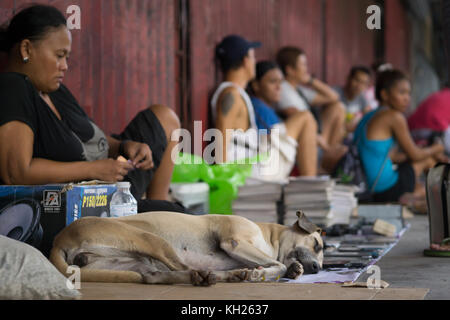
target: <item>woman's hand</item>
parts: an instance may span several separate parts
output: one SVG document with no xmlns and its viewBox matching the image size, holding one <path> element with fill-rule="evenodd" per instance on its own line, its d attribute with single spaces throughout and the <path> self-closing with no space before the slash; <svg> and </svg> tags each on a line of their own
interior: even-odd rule
<svg viewBox="0 0 450 320">
<path fill-rule="evenodd" d="M 303 73 L 301 76 L 301 83 L 306 86 L 310 84 L 312 80 L 312 75 L 308 73 Z"/>
<path fill-rule="evenodd" d="M 151 150 L 147 144 L 133 141 L 126 141 L 123 146 L 124 154 L 129 160 L 131 160 L 135 168 L 145 170 L 151 170 L 154 166 Z"/>
<path fill-rule="evenodd" d="M 435 150 L 435 152 L 433 156 L 436 161 L 439 162 L 443 163 L 447 163 L 449 162 L 449 158 L 446 156 L 445 151 L 445 147 L 441 138 L 437 138 L 432 146 Z"/>
<path fill-rule="evenodd" d="M 103 181 L 113 182 L 122 181 L 129 171 L 133 169 L 133 165 L 128 162 L 121 161 L 112 159 L 103 159 L 105 160 L 100 160 L 89 162 L 90 166 L 91 166 L 90 170 L 92 178 Z"/>
</svg>

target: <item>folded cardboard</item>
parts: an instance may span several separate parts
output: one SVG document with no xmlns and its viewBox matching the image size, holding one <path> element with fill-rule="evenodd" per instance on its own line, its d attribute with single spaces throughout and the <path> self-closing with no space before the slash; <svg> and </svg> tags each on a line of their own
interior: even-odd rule
<svg viewBox="0 0 450 320">
<path fill-rule="evenodd" d="M 380 219 L 377 219 L 374 224 L 373 229 L 374 232 L 388 237 L 394 237 L 396 234 L 396 226 L 385 221 Z"/>
<path fill-rule="evenodd" d="M 32 244 L 48 256 L 54 237 L 65 227 L 81 217 L 92 216 L 109 217 L 109 204 L 112 196 L 116 189 L 116 185 L 94 181 L 86 183 L 74 184 L 58 184 L 31 186 L 0 186 L 0 234 L 24 241 L 33 234 L 39 234 L 35 238 L 43 239 Z"/>
<path fill-rule="evenodd" d="M 366 223 L 375 223 L 376 219 L 380 219 L 391 224 L 395 226 L 395 232 L 398 233 L 405 227 L 405 223 L 403 217 L 403 209 L 402 205 L 398 204 L 363 204 L 358 206 L 358 213 L 357 215 L 359 219 L 364 219 Z"/>
<path fill-rule="evenodd" d="M 299 284 L 267 282 L 263 283 L 219 283 L 210 287 L 196 287 L 189 285 L 159 285 L 112 283 L 81 283 L 82 300 L 201 300 L 318 300 L 367 300 L 386 299 L 423 300 L 430 289 L 412 288 L 388 288 L 375 290 L 364 288 L 350 288 L 342 287 L 342 284 Z"/>
</svg>

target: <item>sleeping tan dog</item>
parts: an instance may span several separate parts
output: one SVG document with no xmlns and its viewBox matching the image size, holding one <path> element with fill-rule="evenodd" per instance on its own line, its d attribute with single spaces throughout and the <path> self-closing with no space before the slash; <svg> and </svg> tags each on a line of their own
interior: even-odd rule
<svg viewBox="0 0 450 320">
<path fill-rule="evenodd" d="M 76 265 L 81 267 L 81 282 L 121 282 L 210 285 L 220 281 L 227 282 L 250 281 L 273 281 L 282 277 L 294 279 L 305 273 L 317 273 L 321 267 L 323 259 L 323 242 L 320 235 L 320 229 L 308 220 L 302 212 L 297 212 L 298 220 L 293 226 L 286 226 L 270 223 L 254 223 L 244 217 L 228 215 L 211 215 L 195 216 L 170 212 L 153 212 L 118 218 L 85 217 L 71 224 L 57 235 L 50 257 L 51 261 L 64 276 L 69 265 Z"/>
</svg>

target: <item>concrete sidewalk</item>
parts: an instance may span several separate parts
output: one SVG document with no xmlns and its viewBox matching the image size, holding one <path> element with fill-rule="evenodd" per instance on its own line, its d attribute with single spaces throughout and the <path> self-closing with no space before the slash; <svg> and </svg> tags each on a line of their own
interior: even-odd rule
<svg viewBox="0 0 450 320">
<path fill-rule="evenodd" d="M 450 258 L 446 258 L 424 257 L 423 250 L 429 247 L 429 239 L 428 216 L 416 216 L 412 219 L 406 220 L 406 222 L 411 224 L 411 228 L 406 232 L 395 247 L 377 263 L 381 270 L 381 279 L 388 282 L 391 288 L 429 288 L 430 290 L 424 299 L 450 299 Z M 357 281 L 365 282 L 370 275 L 366 273 L 360 276 Z"/>
</svg>

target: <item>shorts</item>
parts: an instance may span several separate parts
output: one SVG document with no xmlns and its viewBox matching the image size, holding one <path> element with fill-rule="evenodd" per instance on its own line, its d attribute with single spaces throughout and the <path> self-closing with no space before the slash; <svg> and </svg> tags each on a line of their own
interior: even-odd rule
<svg viewBox="0 0 450 320">
<path fill-rule="evenodd" d="M 144 194 L 147 190 L 154 173 L 160 165 L 163 155 L 168 144 L 165 131 L 155 114 L 151 110 L 147 108 L 136 115 L 121 134 L 112 136 L 119 140 L 130 140 L 138 142 L 145 143 L 150 147 L 154 164 L 154 168 L 150 170 L 145 171 L 137 169 L 129 172 L 127 176 L 125 176 L 124 181 L 129 181 L 131 185 L 130 191 L 138 202 L 138 212 L 159 211 L 167 211 L 184 212 L 184 207 L 178 204 L 167 201 L 163 201 L 146 199 L 141 199 Z"/>
<path fill-rule="evenodd" d="M 404 163 L 400 164 L 397 170 L 398 172 L 398 180 L 396 184 L 388 190 L 378 193 L 374 193 L 373 198 L 374 202 L 398 202 L 400 198 L 404 193 L 413 192 L 415 187 L 415 174 L 414 170 L 412 166 L 408 161 Z"/>
<path fill-rule="evenodd" d="M 287 135 L 286 127 L 284 123 L 280 123 L 273 126 L 271 129 L 269 148 L 265 148 L 270 150 L 269 157 L 266 161 L 263 161 L 254 166 L 252 177 L 268 181 L 282 181 L 287 179 L 295 164 L 298 144 L 295 139 Z"/>
</svg>

